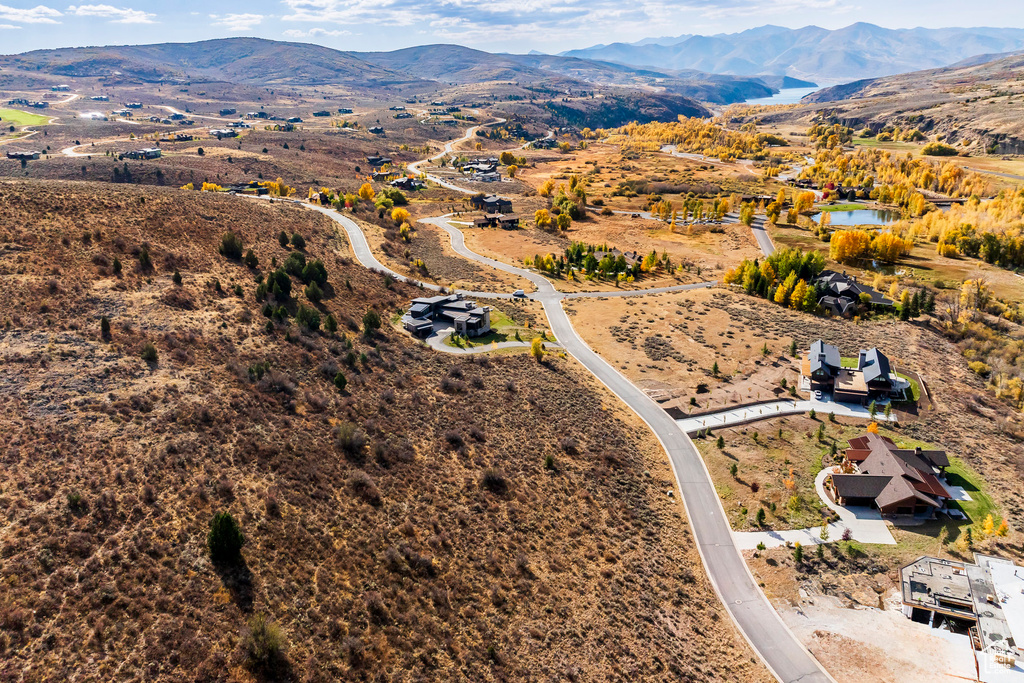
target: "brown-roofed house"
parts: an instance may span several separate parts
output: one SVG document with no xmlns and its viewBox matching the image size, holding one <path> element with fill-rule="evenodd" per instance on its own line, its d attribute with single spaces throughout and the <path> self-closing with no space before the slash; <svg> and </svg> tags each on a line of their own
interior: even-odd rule
<svg viewBox="0 0 1024 683">
<path fill-rule="evenodd" d="M 825 479 L 825 488 L 838 504 L 846 506 L 873 506 L 886 516 L 930 514 L 943 509 L 951 495 L 940 478 L 944 478 L 950 460 L 944 451 L 913 449 L 898 449 L 892 439 L 871 433 L 850 440 L 843 468 L 854 472 L 846 474 L 834 473 Z"/>
</svg>

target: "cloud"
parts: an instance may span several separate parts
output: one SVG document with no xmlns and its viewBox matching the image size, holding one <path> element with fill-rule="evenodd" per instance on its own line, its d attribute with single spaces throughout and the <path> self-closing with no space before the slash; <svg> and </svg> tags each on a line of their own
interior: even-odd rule
<svg viewBox="0 0 1024 683">
<path fill-rule="evenodd" d="M 209 15 L 211 18 L 216 20 L 215 25 L 221 26 L 230 31 L 246 31 L 250 30 L 261 23 L 265 15 L 245 13 L 247 14 L 227 14 L 222 16 L 213 14 Z"/>
<path fill-rule="evenodd" d="M 112 23 L 127 24 L 150 24 L 154 23 L 155 14 L 129 8 L 119 8 L 109 5 L 81 5 L 68 7 L 68 13 L 77 16 L 105 18 L 110 19 Z"/>
<path fill-rule="evenodd" d="M 283 36 L 291 38 L 310 38 L 319 36 L 330 37 L 335 37 L 349 35 L 353 34 L 347 30 L 329 30 L 321 28 L 313 28 L 306 31 L 295 29 L 290 29 L 283 32 Z"/>
<path fill-rule="evenodd" d="M 61 17 L 62 13 L 57 10 L 46 6 L 40 5 L 33 8 L 15 8 L 0 4 L 0 20 L 4 20 L 32 24 L 55 24 L 60 23 L 54 17 Z"/>
</svg>

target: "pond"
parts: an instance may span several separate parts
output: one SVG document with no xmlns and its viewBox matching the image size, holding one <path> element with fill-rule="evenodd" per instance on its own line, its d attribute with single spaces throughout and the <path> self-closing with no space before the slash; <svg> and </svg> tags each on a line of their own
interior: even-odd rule
<svg viewBox="0 0 1024 683">
<path fill-rule="evenodd" d="M 887 210 L 865 209 L 858 209 L 847 211 L 831 211 L 831 225 L 836 226 L 882 225 L 888 225 L 899 220 L 901 216 L 899 212 Z"/>
<path fill-rule="evenodd" d="M 810 88 L 791 88 L 783 89 L 769 97 L 760 98 L 756 98 L 745 100 L 745 104 L 756 105 L 786 105 L 798 103 L 803 97 L 819 90 L 821 88 L 815 87 Z"/>
</svg>

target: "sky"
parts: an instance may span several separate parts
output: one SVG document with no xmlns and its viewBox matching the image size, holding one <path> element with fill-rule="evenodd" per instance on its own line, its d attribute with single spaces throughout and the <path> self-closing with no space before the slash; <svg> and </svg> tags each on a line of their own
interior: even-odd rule
<svg viewBox="0 0 1024 683">
<path fill-rule="evenodd" d="M 124 0 L 130 4 L 65 4 L 53 1 L 0 0 L 0 55 L 42 48 L 180 42 L 235 36 L 249 36 L 314 43 L 342 50 L 387 50 L 432 43 L 455 43 L 492 52 L 526 52 L 532 49 L 553 54 L 600 43 L 631 42 L 646 38 L 690 34 L 733 33 L 769 23 L 794 28 L 812 24 L 833 30 L 863 20 L 889 28 L 971 26 L 1024 27 L 1024 3 L 1019 0 L 983 0 L 974 7 L 985 11 L 965 14 L 963 0 L 626 0 L 367 0 L 248 0 L 241 2 L 182 0 Z"/>
</svg>

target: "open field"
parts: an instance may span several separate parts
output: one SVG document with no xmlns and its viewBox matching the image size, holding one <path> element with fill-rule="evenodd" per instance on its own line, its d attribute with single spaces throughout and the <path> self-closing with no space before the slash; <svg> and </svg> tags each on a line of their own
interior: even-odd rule
<svg viewBox="0 0 1024 683">
<path fill-rule="evenodd" d="M 16 126 L 41 125 L 48 123 L 50 117 L 42 115 L 11 109 L 6 109 L 0 108 L 0 125 L 4 126 L 8 126 L 12 125 Z"/>
</svg>

